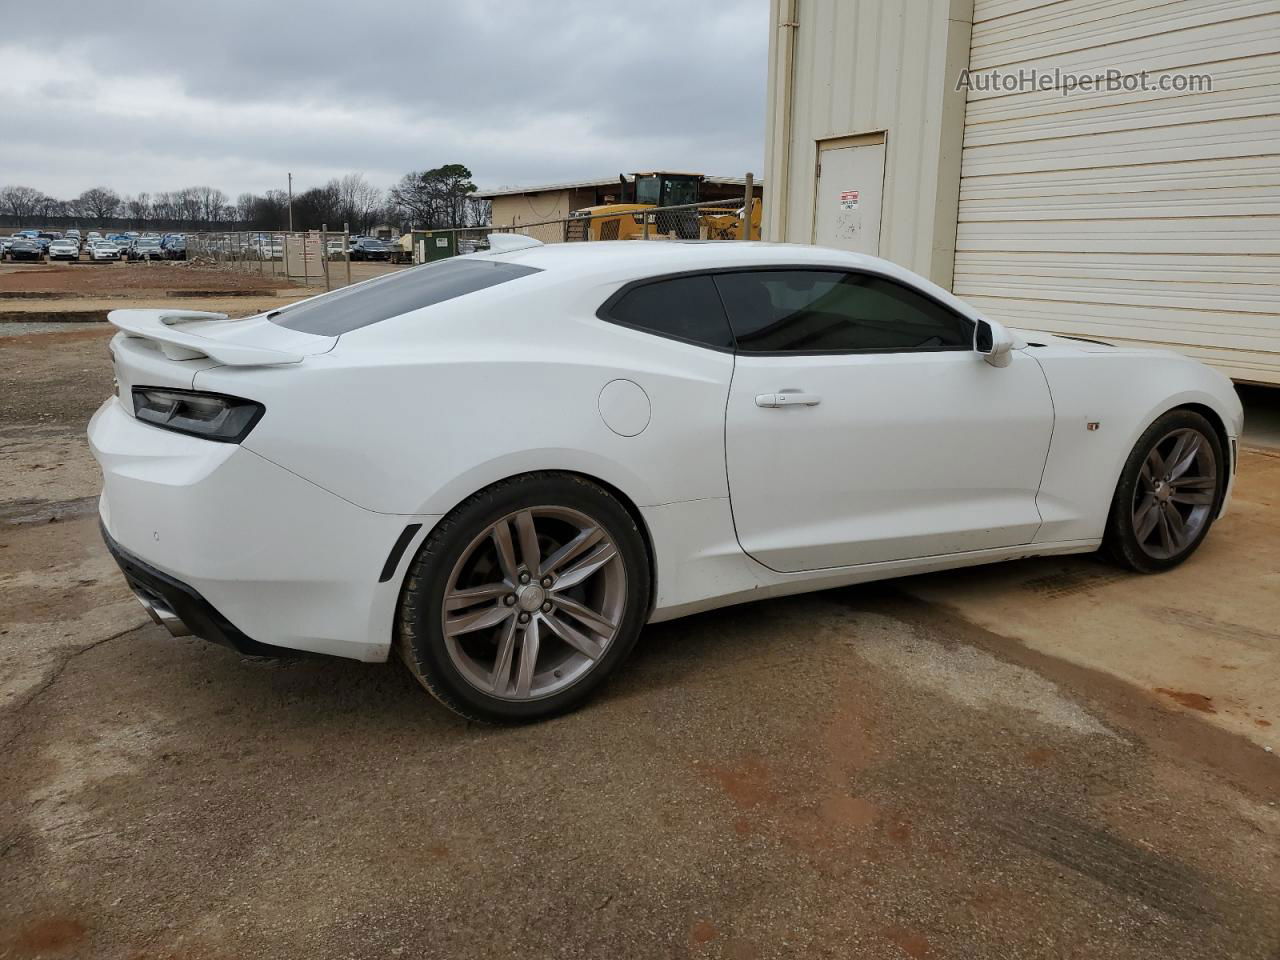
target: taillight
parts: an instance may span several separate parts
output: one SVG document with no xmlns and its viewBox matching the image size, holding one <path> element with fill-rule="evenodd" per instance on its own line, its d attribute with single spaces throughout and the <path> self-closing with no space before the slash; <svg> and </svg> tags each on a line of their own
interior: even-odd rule
<svg viewBox="0 0 1280 960">
<path fill-rule="evenodd" d="M 264 413 L 266 408 L 260 403 L 226 395 L 170 389 L 136 386 L 132 391 L 134 414 L 138 420 L 166 429 L 214 441 L 238 443 L 246 437 Z"/>
</svg>

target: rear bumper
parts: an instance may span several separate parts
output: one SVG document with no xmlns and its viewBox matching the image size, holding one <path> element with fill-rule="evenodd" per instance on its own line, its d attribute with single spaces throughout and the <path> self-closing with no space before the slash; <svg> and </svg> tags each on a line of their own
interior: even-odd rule
<svg viewBox="0 0 1280 960">
<path fill-rule="evenodd" d="M 246 651 L 280 653 L 279 648 L 372 661 L 387 659 L 402 572 L 436 518 L 375 513 L 355 506 L 238 445 L 212 442 L 164 430 L 133 419 L 113 397 L 96 412 L 89 426 L 89 443 L 105 477 L 99 510 L 106 540 L 130 583 L 162 621 L 171 613 L 196 635 Z M 422 524 L 386 581 L 380 579 L 394 544 L 409 523 Z"/>
<path fill-rule="evenodd" d="M 166 627 L 173 636 L 193 635 L 220 644 L 247 655 L 280 657 L 299 655 L 300 651 L 260 643 L 244 634 L 192 587 L 152 567 L 122 548 L 100 523 L 101 534 L 108 549 L 119 566 L 133 592 L 155 622 Z"/>
</svg>

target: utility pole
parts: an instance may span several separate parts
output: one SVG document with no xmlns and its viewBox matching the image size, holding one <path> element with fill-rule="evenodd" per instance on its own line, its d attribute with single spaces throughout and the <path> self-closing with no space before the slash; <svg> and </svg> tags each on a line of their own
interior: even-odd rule
<svg viewBox="0 0 1280 960">
<path fill-rule="evenodd" d="M 290 171 L 287 175 L 288 179 L 288 226 L 289 232 L 293 232 L 292 190 L 292 175 Z"/>
</svg>

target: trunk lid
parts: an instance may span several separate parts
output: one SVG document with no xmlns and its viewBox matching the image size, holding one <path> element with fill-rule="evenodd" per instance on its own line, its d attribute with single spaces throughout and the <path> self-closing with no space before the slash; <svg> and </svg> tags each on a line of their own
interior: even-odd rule
<svg viewBox="0 0 1280 960">
<path fill-rule="evenodd" d="M 222 314 L 176 309 L 111 311 L 107 319 L 121 331 L 110 341 L 118 396 L 125 400 L 124 407 L 132 415 L 131 391 L 134 385 L 192 389 L 196 373 L 220 366 L 287 367 L 301 363 L 305 358 L 331 351 L 339 338 L 305 333 L 281 327 L 260 315 L 232 321 Z"/>
</svg>

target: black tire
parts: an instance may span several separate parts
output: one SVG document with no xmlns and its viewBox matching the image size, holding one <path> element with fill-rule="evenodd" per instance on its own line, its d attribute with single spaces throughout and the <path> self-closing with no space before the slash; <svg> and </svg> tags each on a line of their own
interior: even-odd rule
<svg viewBox="0 0 1280 960">
<path fill-rule="evenodd" d="M 1125 464 L 1113 498 L 1103 543 L 1103 552 L 1119 565 L 1141 573 L 1156 573 L 1178 566 L 1194 553 L 1207 534 L 1221 507 L 1230 467 L 1221 439 L 1211 423 L 1201 414 L 1185 409 L 1176 409 L 1157 418 L 1138 439 Z M 1180 430 L 1193 430 L 1201 436 L 1212 453 L 1216 482 L 1202 525 L 1189 541 L 1169 556 L 1153 556 L 1148 547 L 1139 541 L 1134 519 L 1134 509 L 1140 486 L 1143 466 L 1153 448 L 1173 432 Z"/>
<path fill-rule="evenodd" d="M 593 482 L 574 474 L 552 472 L 521 475 L 496 483 L 459 504 L 432 530 L 410 565 L 400 594 L 394 646 L 407 667 L 425 689 L 452 711 L 469 720 L 494 723 L 523 723 L 545 719 L 578 708 L 617 668 L 633 649 L 649 612 L 651 573 L 645 542 L 634 518 L 616 498 Z M 443 599 L 454 567 L 473 540 L 492 524 L 514 512 L 541 506 L 564 507 L 588 515 L 615 543 L 625 571 L 625 603 L 616 636 L 586 674 L 569 687 L 540 699 L 516 701 L 488 695 L 467 680 L 451 659 L 446 648 L 442 618 Z"/>
</svg>

